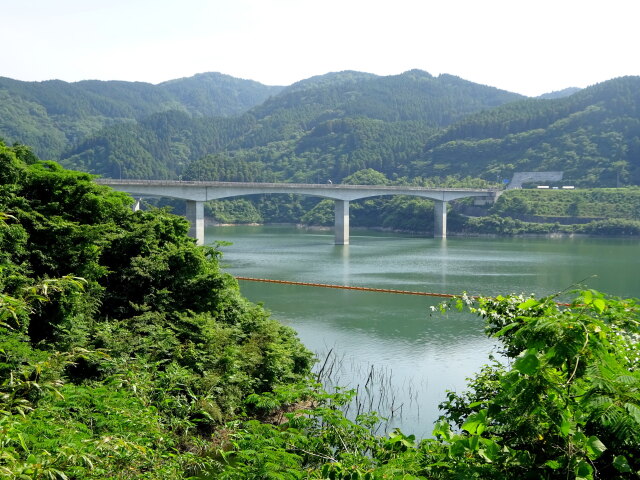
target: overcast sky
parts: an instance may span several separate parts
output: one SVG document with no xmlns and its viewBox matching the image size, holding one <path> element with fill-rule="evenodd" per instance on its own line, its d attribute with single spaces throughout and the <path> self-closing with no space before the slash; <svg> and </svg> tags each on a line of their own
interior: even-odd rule
<svg viewBox="0 0 640 480">
<path fill-rule="evenodd" d="M 640 26 L 640 0 L 222 0 L 0 0 L 0 76 L 29 81 L 56 79 L 75 81 L 88 79 L 160 82 L 204 72 L 219 72 L 272 85 L 288 85 L 302 79 L 334 71 L 354 70 L 390 76 L 415 68 L 437 75 L 445 72 L 475 82 L 531 96 L 574 86 L 584 87 L 623 75 L 640 75 Z"/>
</svg>

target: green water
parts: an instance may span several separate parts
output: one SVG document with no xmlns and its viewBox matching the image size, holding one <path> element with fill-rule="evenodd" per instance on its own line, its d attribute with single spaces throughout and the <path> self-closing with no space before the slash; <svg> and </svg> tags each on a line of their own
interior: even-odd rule
<svg viewBox="0 0 640 480">
<path fill-rule="evenodd" d="M 351 231 L 351 246 L 335 246 L 332 231 L 316 231 L 274 226 L 209 227 L 206 232 L 207 243 L 218 239 L 234 243 L 222 248 L 224 268 L 233 275 L 307 282 L 458 294 L 462 293 L 490 295 L 513 293 L 549 294 L 564 290 L 576 283 L 624 297 L 640 297 L 640 240 L 580 238 L 451 238 L 446 240 L 367 231 Z M 438 414 L 437 404 L 443 400 L 445 391 L 463 389 L 466 378 L 479 369 L 496 346 L 482 334 L 482 324 L 479 318 L 461 314 L 432 315 L 429 308 L 440 300 L 423 297 L 258 283 L 241 281 L 242 294 L 254 302 L 262 302 L 275 318 L 294 328 L 307 347 L 321 356 L 330 350 L 337 354 L 340 368 L 334 371 L 333 380 L 342 385 L 362 390 L 372 367 L 379 380 L 386 404 L 373 401 L 388 416 L 390 407 L 398 410 L 388 426 L 427 437 Z"/>
</svg>

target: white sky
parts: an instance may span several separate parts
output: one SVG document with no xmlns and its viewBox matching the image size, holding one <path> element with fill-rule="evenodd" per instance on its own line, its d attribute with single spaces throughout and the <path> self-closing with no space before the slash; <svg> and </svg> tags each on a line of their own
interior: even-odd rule
<svg viewBox="0 0 640 480">
<path fill-rule="evenodd" d="M 343 70 L 354 70 L 390 76 L 415 68 L 437 75 L 445 72 L 478 83 L 532 96 L 573 86 L 583 87 L 624 75 L 640 75 L 640 0 L 233 0 L 0 0 L 0 76 L 29 81 L 56 79 L 71 81 L 88 79 L 160 82 L 204 72 L 219 72 L 272 85 L 287 85 L 314 75 Z"/>
</svg>

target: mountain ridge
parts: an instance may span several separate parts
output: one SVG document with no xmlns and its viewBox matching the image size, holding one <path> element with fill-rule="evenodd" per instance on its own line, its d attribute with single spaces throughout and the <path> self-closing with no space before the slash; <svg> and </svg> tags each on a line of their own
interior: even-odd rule
<svg viewBox="0 0 640 480">
<path fill-rule="evenodd" d="M 246 172 L 276 181 L 301 181 L 312 178 L 332 178 L 334 182 L 362 169 L 372 168 L 391 178 L 419 179 L 450 175 L 471 176 L 492 180 L 509 177 L 515 170 L 566 170 L 577 185 L 610 186 L 617 184 L 640 184 L 638 116 L 640 111 L 640 77 L 621 77 L 582 89 L 571 88 L 534 98 L 479 84 L 448 74 L 433 75 L 417 68 L 395 75 L 383 76 L 350 70 L 314 76 L 287 86 L 269 86 L 211 71 L 154 85 L 141 82 L 87 80 L 70 84 L 56 79 L 36 85 L 0 77 L 0 138 L 33 146 L 39 156 L 60 161 L 63 165 L 103 175 L 139 178 L 177 178 L 189 172 L 189 165 L 216 159 L 226 168 L 199 168 L 191 171 L 226 172 L 224 180 L 233 180 L 233 172 Z M 228 168 L 235 161 L 238 168 Z"/>
</svg>

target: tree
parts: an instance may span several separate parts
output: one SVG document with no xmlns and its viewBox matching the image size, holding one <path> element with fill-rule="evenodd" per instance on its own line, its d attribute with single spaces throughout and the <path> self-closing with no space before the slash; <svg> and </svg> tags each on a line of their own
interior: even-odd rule
<svg viewBox="0 0 640 480">
<path fill-rule="evenodd" d="M 487 332 L 501 341 L 507 363 L 485 367 L 470 383 L 470 390 L 462 394 L 450 392 L 442 407 L 445 413 L 439 428 L 440 439 L 448 435 L 448 425 L 461 429 L 463 437 L 453 437 L 452 449 L 460 452 L 459 461 L 472 470 L 485 472 L 485 478 L 578 478 L 583 479 L 634 478 L 640 467 L 640 352 L 637 340 L 640 335 L 639 308 L 635 301 L 610 298 L 591 290 L 581 291 L 570 305 L 558 305 L 554 297 L 539 299 L 515 296 L 479 299 L 470 309 L 487 319 Z"/>
<path fill-rule="evenodd" d="M 370 168 L 368 168 L 356 172 L 343 179 L 342 183 L 346 184 L 357 185 L 385 185 L 389 183 L 389 181 L 386 176 L 382 173 Z"/>
<path fill-rule="evenodd" d="M 295 383 L 308 376 L 312 358 L 291 329 L 271 319 L 266 311 L 242 298 L 234 278 L 219 269 L 219 251 L 213 247 L 199 247 L 187 235 L 188 221 L 163 210 L 132 212 L 130 197 L 95 183 L 89 174 L 69 171 L 52 162 L 25 163 L 20 157 L 29 157 L 28 150 L 0 144 L 0 449 L 0 476 L 14 478 L 183 478 L 186 471 L 195 471 L 208 461 L 205 452 L 213 431 L 237 415 L 250 413 L 244 398 L 249 394 L 271 392 L 277 385 Z M 191 453 L 201 449 L 202 456 Z"/>
</svg>

